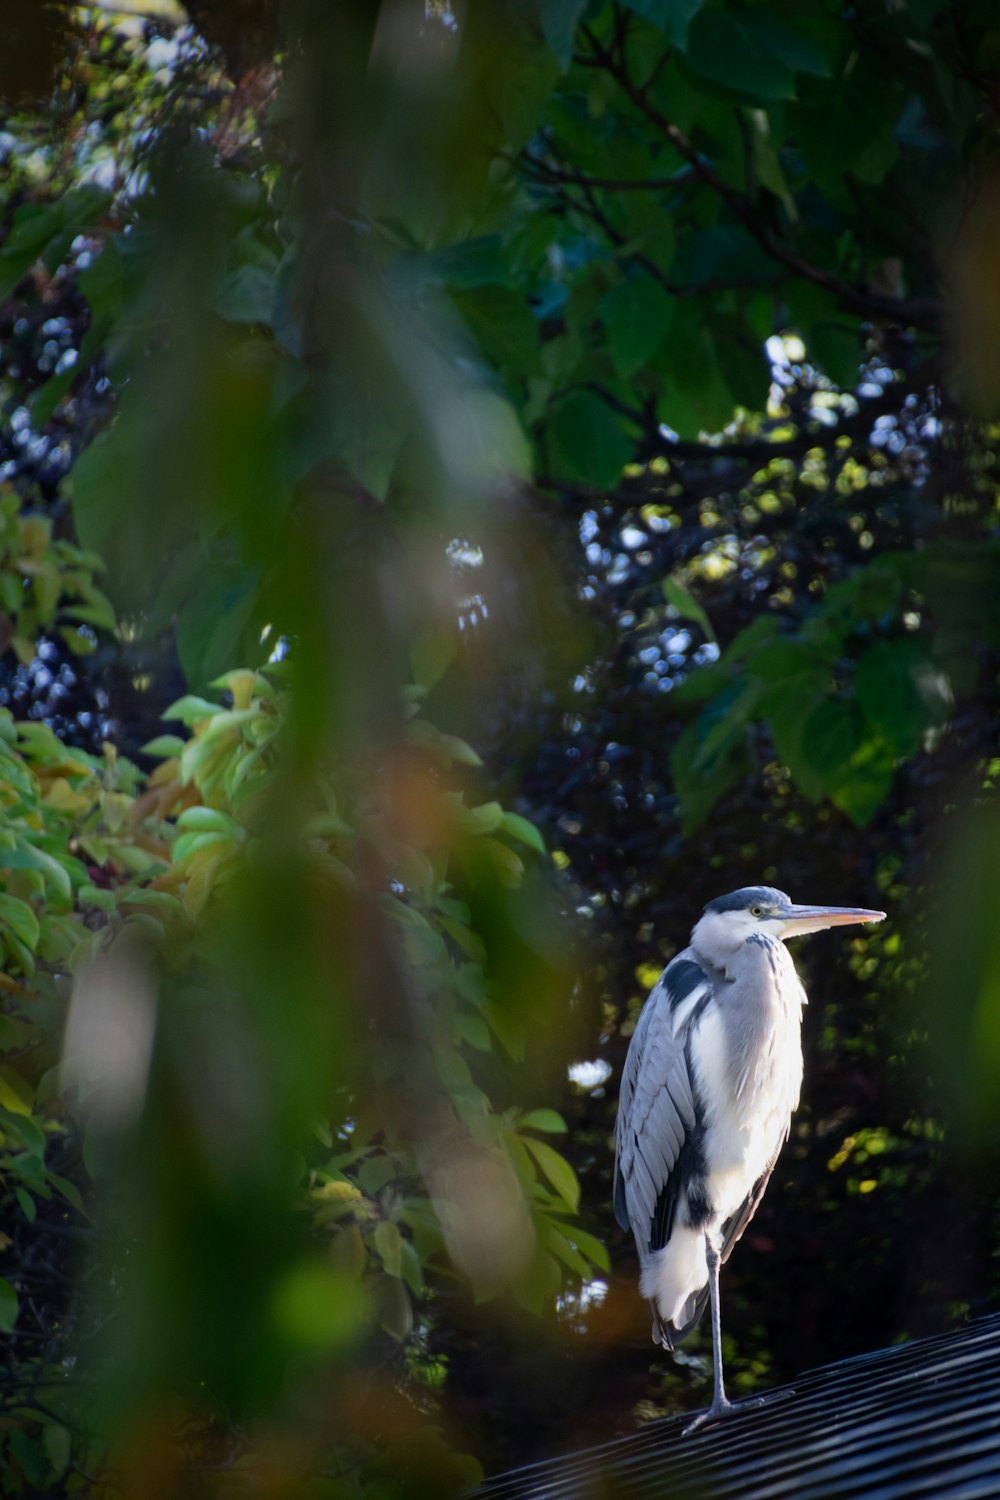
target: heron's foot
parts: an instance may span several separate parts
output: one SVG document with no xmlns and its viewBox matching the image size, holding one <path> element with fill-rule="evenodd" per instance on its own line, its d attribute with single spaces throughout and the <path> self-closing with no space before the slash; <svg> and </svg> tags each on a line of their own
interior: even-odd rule
<svg viewBox="0 0 1000 1500">
<path fill-rule="evenodd" d="M 714 1399 L 709 1408 L 695 1417 L 683 1430 L 682 1436 L 688 1436 L 706 1426 L 714 1424 L 736 1410 L 741 1403 L 737 1404 L 731 1403 L 726 1397 Z"/>
<path fill-rule="evenodd" d="M 715 1399 L 707 1410 L 699 1414 L 683 1429 L 682 1436 L 687 1436 L 707 1426 L 713 1425 L 729 1415 L 762 1409 L 775 1402 L 795 1395 L 793 1390 L 785 1389 L 759 1396 L 749 1397 L 736 1402 L 730 1402 L 727 1398 Z"/>
</svg>

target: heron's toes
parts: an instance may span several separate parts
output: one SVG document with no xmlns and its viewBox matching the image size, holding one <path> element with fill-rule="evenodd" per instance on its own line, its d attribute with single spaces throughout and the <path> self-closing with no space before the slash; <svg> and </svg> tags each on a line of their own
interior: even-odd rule
<svg viewBox="0 0 1000 1500">
<path fill-rule="evenodd" d="M 683 1429 L 682 1436 L 688 1436 L 704 1427 L 714 1424 L 736 1409 L 733 1404 L 724 1398 L 720 1401 L 714 1401 L 710 1407 L 698 1415 Z"/>
<path fill-rule="evenodd" d="M 705 1427 L 713 1425 L 729 1415 L 759 1410 L 796 1395 L 795 1391 L 789 1387 L 762 1395 L 745 1398 L 737 1402 L 731 1402 L 727 1399 L 713 1401 L 710 1407 L 696 1416 L 683 1430 L 682 1436 L 687 1436 Z"/>
</svg>

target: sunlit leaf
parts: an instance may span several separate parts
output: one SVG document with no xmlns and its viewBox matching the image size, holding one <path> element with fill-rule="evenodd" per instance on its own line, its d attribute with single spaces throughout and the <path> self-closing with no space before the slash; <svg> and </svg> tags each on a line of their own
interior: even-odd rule
<svg viewBox="0 0 1000 1500">
<path fill-rule="evenodd" d="M 549 1108 L 541 1108 L 529 1112 L 522 1116 L 519 1122 L 519 1129 L 532 1129 L 550 1133 L 565 1133 L 567 1129 L 565 1121 L 557 1111 Z"/>
<path fill-rule="evenodd" d="M 568 1161 L 545 1142 L 537 1140 L 530 1136 L 523 1136 L 523 1142 L 542 1172 L 562 1199 L 575 1211 L 579 1207 L 580 1187 L 575 1173 Z"/>
<path fill-rule="evenodd" d="M 706 611 L 693 596 L 683 582 L 676 575 L 662 579 L 661 588 L 665 601 L 672 606 L 682 618 L 691 619 L 700 626 L 708 640 L 715 641 L 715 635 Z"/>
<path fill-rule="evenodd" d="M 544 841 L 541 834 L 536 825 L 518 814 L 508 811 L 504 815 L 500 826 L 505 833 L 534 849 L 543 856 L 546 852 Z"/>
</svg>

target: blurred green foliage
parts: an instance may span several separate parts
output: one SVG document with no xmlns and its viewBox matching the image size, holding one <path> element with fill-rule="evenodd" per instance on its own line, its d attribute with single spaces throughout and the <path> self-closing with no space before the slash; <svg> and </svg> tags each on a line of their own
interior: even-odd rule
<svg viewBox="0 0 1000 1500">
<path fill-rule="evenodd" d="M 0 644 L 29 669 L 52 644 L 92 658 L 96 694 L 120 671 L 161 730 L 133 741 L 113 715 L 88 751 L 36 713 L 0 713 L 0 1172 L 8 1208 L 0 1325 L 11 1337 L 0 1438 L 6 1494 L 394 1497 L 458 1493 L 480 1472 L 452 1426 L 477 1338 L 487 1385 L 549 1412 L 558 1396 L 543 1347 L 577 1349 L 610 1268 L 598 1209 L 580 1195 L 607 1175 L 606 1113 L 563 1082 L 572 1055 L 621 1045 L 639 994 L 715 884 L 823 870 L 806 845 L 903 912 L 921 774 L 961 786 L 962 723 L 975 725 L 962 794 L 989 803 L 995 775 L 984 758 L 997 665 L 995 179 L 989 98 L 999 53 L 991 5 L 747 6 L 710 0 L 495 0 L 489 4 L 192 4 L 139 15 L 57 7 L 7 38 L 0 270 L 11 484 L 0 496 Z M 853 1008 L 829 994 L 814 1041 L 817 1103 L 789 1147 L 789 1189 L 814 1172 L 814 1225 L 872 1200 L 926 1202 L 940 1189 L 942 1113 L 992 1141 L 998 1033 L 991 845 L 987 819 L 956 837 L 952 873 L 899 930 L 851 945 Z M 909 1111 L 853 1081 L 891 1042 L 890 1080 L 941 1042 L 934 1091 Z M 568 905 L 584 920 L 625 913 L 597 957 L 587 992 L 569 962 Z M 517 1330 L 524 1369 L 512 1379 L 493 1367 L 500 1327 Z M 753 1389 L 774 1367 L 760 1341 L 735 1379 Z M 518 738 L 526 699 L 555 731 Z M 558 734 L 572 740 L 573 774 L 550 768 Z M 642 748 L 643 768 L 628 785 L 617 760 Z M 683 892 L 655 905 L 661 867 Z M 605 1339 L 630 1342 L 631 1312 Z"/>
</svg>

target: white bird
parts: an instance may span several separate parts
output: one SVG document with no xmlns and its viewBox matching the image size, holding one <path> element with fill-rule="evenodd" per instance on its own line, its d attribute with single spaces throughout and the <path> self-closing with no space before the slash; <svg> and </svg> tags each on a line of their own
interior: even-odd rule
<svg viewBox="0 0 1000 1500">
<path fill-rule="evenodd" d="M 732 1409 L 724 1390 L 718 1273 L 755 1212 L 790 1127 L 802 1083 L 801 1017 L 806 995 L 785 944 L 788 938 L 837 925 L 881 921 L 886 913 L 860 908 L 794 905 L 782 891 L 762 886 L 743 888 L 709 903 L 692 933 L 690 946 L 671 961 L 650 993 L 631 1040 L 622 1077 L 616 1128 L 614 1203 L 617 1222 L 634 1233 L 640 1260 L 640 1291 L 653 1307 L 653 1340 L 670 1350 L 694 1328 L 711 1297 L 714 1380 L 713 1404 L 686 1431 Z"/>
</svg>

